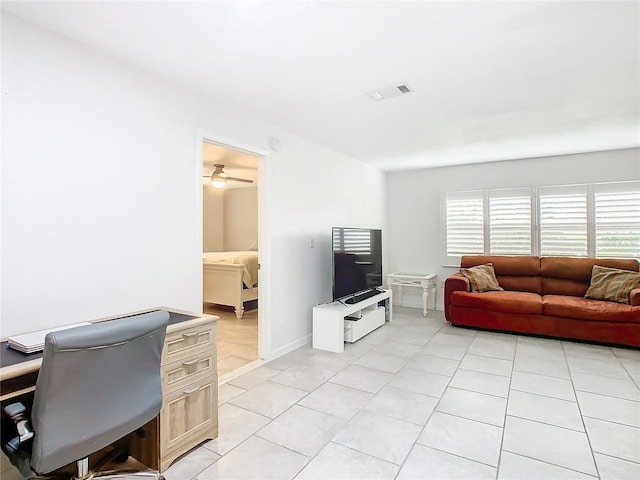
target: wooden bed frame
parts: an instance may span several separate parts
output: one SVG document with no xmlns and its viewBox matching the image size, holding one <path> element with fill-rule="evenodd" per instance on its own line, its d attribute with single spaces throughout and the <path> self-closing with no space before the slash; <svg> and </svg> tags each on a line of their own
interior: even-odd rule
<svg viewBox="0 0 640 480">
<path fill-rule="evenodd" d="M 213 303 L 222 305 L 235 307 L 235 314 L 238 319 L 242 318 L 244 311 L 243 302 L 258 299 L 258 287 L 248 288 L 244 288 L 243 277 L 244 264 L 231 264 L 203 262 L 203 301 L 207 303 Z"/>
</svg>

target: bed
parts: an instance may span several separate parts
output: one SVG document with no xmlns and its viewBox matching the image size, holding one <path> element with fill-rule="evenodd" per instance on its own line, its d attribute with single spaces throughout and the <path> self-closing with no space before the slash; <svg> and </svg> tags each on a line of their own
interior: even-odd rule
<svg viewBox="0 0 640 480">
<path fill-rule="evenodd" d="M 203 252 L 203 302 L 235 307 L 235 314 L 238 319 L 242 318 L 244 311 L 243 302 L 258 299 L 258 251 L 231 251 L 227 252 Z"/>
</svg>

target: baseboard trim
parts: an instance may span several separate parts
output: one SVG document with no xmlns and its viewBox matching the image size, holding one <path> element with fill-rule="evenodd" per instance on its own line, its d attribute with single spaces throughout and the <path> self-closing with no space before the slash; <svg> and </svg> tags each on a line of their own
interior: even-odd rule
<svg viewBox="0 0 640 480">
<path fill-rule="evenodd" d="M 233 379 L 268 362 L 258 359 L 243 366 L 229 372 L 219 377 L 218 381 L 218 385 L 222 385 Z"/>
<path fill-rule="evenodd" d="M 274 360 L 290 352 L 306 345 L 311 344 L 312 339 L 312 335 L 309 334 L 285 345 L 271 352 L 271 358 L 269 358 L 269 361 Z"/>
<path fill-rule="evenodd" d="M 221 385 L 245 373 L 268 363 L 268 362 L 306 345 L 310 344 L 312 335 L 309 334 L 273 351 L 271 359 L 258 359 L 226 374 L 219 377 L 218 384 Z"/>
</svg>

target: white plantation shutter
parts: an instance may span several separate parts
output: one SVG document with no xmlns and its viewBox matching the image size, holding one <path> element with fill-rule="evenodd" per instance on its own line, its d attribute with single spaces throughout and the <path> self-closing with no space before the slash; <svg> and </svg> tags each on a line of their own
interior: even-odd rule
<svg viewBox="0 0 640 480">
<path fill-rule="evenodd" d="M 605 258 L 621 257 L 628 258 L 640 258 L 640 182 L 618 182 L 620 183 L 598 184 L 594 185 L 595 233 L 595 256 Z"/>
<path fill-rule="evenodd" d="M 490 190 L 489 195 L 489 235 L 490 255 L 530 255 L 532 251 L 532 205 L 531 189 L 512 189 Z"/>
<path fill-rule="evenodd" d="M 443 258 L 446 265 L 459 264 L 461 255 L 523 255 L 596 257 L 603 258 L 640 258 L 640 180 L 620 182 L 483 190 L 463 192 L 450 192 L 443 195 Z"/>
<path fill-rule="evenodd" d="M 586 185 L 539 187 L 539 218 L 540 240 L 540 255 L 545 256 L 588 256 L 587 189 Z"/>
<path fill-rule="evenodd" d="M 370 254 L 372 241 L 371 236 L 371 231 L 367 229 L 361 229 L 350 228 L 342 230 L 334 229 L 333 232 L 333 246 L 339 246 L 342 251 L 353 253 Z"/>
<path fill-rule="evenodd" d="M 480 191 L 473 191 L 469 192 L 451 192 L 446 194 L 445 206 L 446 244 L 446 255 L 455 257 L 463 255 L 480 254 L 484 253 L 484 193 Z"/>
</svg>

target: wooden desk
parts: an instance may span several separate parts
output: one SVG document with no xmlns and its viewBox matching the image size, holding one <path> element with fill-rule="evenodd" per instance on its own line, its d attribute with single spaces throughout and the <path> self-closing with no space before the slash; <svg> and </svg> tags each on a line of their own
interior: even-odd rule
<svg viewBox="0 0 640 480">
<path fill-rule="evenodd" d="M 146 438 L 132 434 L 118 442 L 128 444 L 132 456 L 151 468 L 165 471 L 174 460 L 202 442 L 218 436 L 217 400 L 218 388 L 216 340 L 217 316 L 200 315 L 160 308 L 169 312 L 170 316 L 162 356 L 161 367 L 163 402 L 159 416 L 145 426 Z M 42 352 L 28 355 L 7 348 L 7 341 L 0 343 L 0 401 L 3 405 L 19 397 L 27 398 L 34 391 L 38 373 L 42 360 Z M 124 316 L 98 320 L 107 321 Z M 132 316 L 146 312 L 135 312 Z"/>
</svg>

